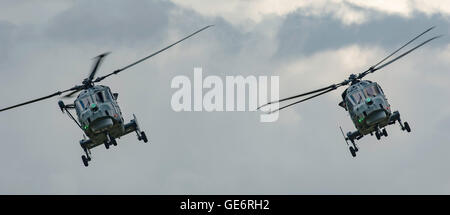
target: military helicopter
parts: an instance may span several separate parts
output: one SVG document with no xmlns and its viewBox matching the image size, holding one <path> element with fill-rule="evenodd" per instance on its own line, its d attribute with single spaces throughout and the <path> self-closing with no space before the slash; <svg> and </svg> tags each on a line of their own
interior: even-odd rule
<svg viewBox="0 0 450 215">
<path fill-rule="evenodd" d="M 379 141 L 383 135 L 387 138 L 388 134 L 385 128 L 388 125 L 394 124 L 398 122 L 402 130 L 411 131 L 410 125 L 406 122 L 402 123 L 399 111 L 392 111 L 385 94 L 378 83 L 367 80 L 361 80 L 367 75 L 379 70 L 401 58 L 413 51 L 429 42 L 442 36 L 442 35 L 433 37 L 425 41 L 387 62 L 383 64 L 382 63 L 394 55 L 403 48 L 434 28 L 433 26 L 412 39 L 379 62 L 363 72 L 358 74 L 351 74 L 349 78 L 339 83 L 330 85 L 322 88 L 276 101 L 270 102 L 258 108 L 258 109 L 274 103 L 279 103 L 303 97 L 310 96 L 272 111 L 270 113 L 276 112 L 291 106 L 308 100 L 335 90 L 340 87 L 350 85 L 342 94 L 342 100 L 338 105 L 345 109 L 349 114 L 357 130 L 353 132 L 349 132 L 345 135 L 340 126 L 340 129 L 352 156 L 355 157 L 358 150 L 355 140 L 359 140 L 364 136 L 368 134 L 372 135 L 374 134 Z M 352 143 L 352 146 L 349 145 L 348 140 Z"/>
<path fill-rule="evenodd" d="M 96 57 L 89 76 L 82 82 L 82 85 L 77 85 L 69 89 L 57 92 L 50 95 L 1 109 L 0 112 L 37 102 L 67 93 L 63 98 L 70 98 L 79 93 L 73 104 L 65 104 L 61 99 L 58 103 L 59 107 L 63 113 L 65 112 L 90 139 L 83 138 L 79 143 L 85 154 L 81 156 L 84 166 L 88 166 L 89 161 L 91 161 L 91 149 L 102 144 L 108 149 L 110 145 L 117 145 L 116 139 L 133 132 L 135 132 L 139 141 L 148 142 L 145 132 L 141 130 L 135 115 L 133 113 L 133 119 L 128 123 L 124 122 L 123 116 L 117 101 L 118 97 L 118 93 L 113 93 L 108 86 L 99 85 L 95 85 L 111 75 L 115 75 L 164 51 L 202 31 L 213 25 L 209 25 L 158 51 L 133 63 L 106 75 L 98 77 L 94 80 L 97 71 L 103 60 L 109 53 L 102 54 Z M 78 118 L 78 122 L 71 113 L 69 109 L 75 109 Z"/>
</svg>

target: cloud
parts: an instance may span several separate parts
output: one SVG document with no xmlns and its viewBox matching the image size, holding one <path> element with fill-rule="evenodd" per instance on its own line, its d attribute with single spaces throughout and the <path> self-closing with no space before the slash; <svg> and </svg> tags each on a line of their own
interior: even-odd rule
<svg viewBox="0 0 450 215">
<path fill-rule="evenodd" d="M 167 26 L 170 12 L 173 7 L 172 3 L 159 1 L 145 1 L 141 0 L 135 1 L 131 4 L 124 2 L 102 0 L 97 2 L 87 1 L 81 1 L 59 14 L 49 21 L 49 25 L 46 26 L 45 32 L 49 38 L 56 40 L 63 40 L 85 44 L 91 44 L 95 43 L 100 45 L 112 43 L 116 45 L 122 43 L 133 44 L 144 41 L 161 40 L 166 37 L 165 26 Z"/>
<path fill-rule="evenodd" d="M 389 5 L 391 12 L 378 12 L 377 6 L 347 1 L 341 5 L 334 1 L 324 10 L 326 0 L 315 3 L 288 3 L 291 8 L 272 1 L 255 2 L 231 1 L 227 2 L 199 1 L 182 2 L 140 1 L 130 4 L 115 1 L 76 1 L 50 15 L 46 21 L 33 22 L 35 14 L 47 11 L 47 6 L 34 6 L 34 14 L 18 6 L 15 12 L 19 18 L 12 16 L 1 21 L 0 38 L 1 60 L 0 97 L 4 106 L 51 93 L 79 83 L 90 70 L 91 58 L 104 51 L 112 51 L 99 70 L 100 75 L 128 64 L 208 24 L 215 26 L 135 67 L 101 82 L 119 93 L 119 104 L 128 122 L 135 113 L 151 144 L 138 143 L 135 135 L 128 135 L 118 140 L 119 146 L 106 150 L 103 146 L 93 149 L 93 160 L 88 169 L 83 166 L 80 157 L 82 153 L 78 140 L 82 138 L 82 133 L 67 116 L 60 113 L 56 98 L 0 114 L 2 136 L 0 193 L 9 194 L 331 194 L 449 194 L 448 155 L 448 136 L 445 130 L 450 118 L 446 96 L 450 90 L 448 83 L 449 43 L 445 37 L 422 48 L 368 78 L 381 84 L 390 102 L 412 126 L 413 132 L 407 135 L 396 125 L 388 127 L 389 137 L 380 142 L 370 135 L 359 141 L 361 152 L 355 160 L 351 157 L 337 125 L 347 130 L 355 130 L 347 113 L 337 105 L 343 88 L 280 113 L 279 122 L 263 124 L 259 122 L 259 112 L 174 112 L 170 106 L 170 99 L 175 90 L 170 88 L 170 81 L 177 75 L 193 76 L 193 67 L 202 66 L 204 75 L 280 75 L 280 97 L 288 96 L 343 80 L 351 73 L 356 73 L 376 62 L 415 34 L 434 23 L 438 24 L 436 31 L 448 32 L 448 20 L 443 16 L 418 14 L 411 11 L 408 16 L 398 15 L 406 12 Z M 363 12 L 364 22 L 350 21 L 351 25 L 341 20 L 347 10 Z M 308 16 L 309 7 L 314 14 Z"/>
<path fill-rule="evenodd" d="M 225 2 L 218 0 L 207 1 L 195 0 L 190 1 L 172 0 L 175 4 L 192 9 L 205 16 L 219 16 L 236 25 L 241 25 L 246 23 L 261 22 L 267 16 L 283 16 L 298 11 L 305 15 L 318 17 L 331 16 L 347 25 L 357 24 L 361 24 L 380 16 L 373 13 L 388 15 L 396 15 L 407 18 L 410 18 L 414 12 L 423 13 L 428 15 L 437 14 L 441 14 L 447 16 L 450 14 L 450 7 L 442 0 L 433 0 L 429 1 L 421 0 L 405 0 L 385 1 L 377 0 L 373 1 L 355 0 L 320 0 L 316 1 L 298 0 L 268 0 L 246 1 L 234 0 Z"/>
<path fill-rule="evenodd" d="M 35 24 L 44 23 L 53 18 L 57 14 L 69 8 L 73 5 L 74 0 L 32 0 L 30 1 L 3 1 L 0 10 L 0 21 L 10 22 L 14 24 Z M 36 4 L 39 4 L 39 8 L 40 9 L 36 10 Z"/>
<path fill-rule="evenodd" d="M 305 89 L 308 88 L 312 89 L 327 86 L 334 83 L 338 83 L 346 79 L 351 74 L 360 73 L 369 67 L 369 65 L 373 64 L 381 59 L 383 55 L 388 55 L 378 47 L 365 47 L 354 44 L 335 50 L 329 50 L 316 53 L 310 56 L 306 56 L 297 60 L 294 60 L 279 69 L 279 75 L 286 79 L 294 83 L 287 85 L 298 88 L 298 85 L 294 84 L 296 82 L 301 79 L 306 79 L 309 81 L 305 81 L 306 86 L 301 87 Z M 287 87 L 282 87 L 287 91 L 293 91 L 294 89 Z"/>
</svg>

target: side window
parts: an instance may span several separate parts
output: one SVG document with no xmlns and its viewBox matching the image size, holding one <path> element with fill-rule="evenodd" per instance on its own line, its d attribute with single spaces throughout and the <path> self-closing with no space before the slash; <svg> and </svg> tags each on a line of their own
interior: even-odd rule
<svg viewBox="0 0 450 215">
<path fill-rule="evenodd" d="M 347 100 L 346 105 L 348 109 L 348 110 L 352 110 L 353 108 L 353 102 L 349 100 L 351 99 L 348 97 L 345 99 Z"/>
</svg>

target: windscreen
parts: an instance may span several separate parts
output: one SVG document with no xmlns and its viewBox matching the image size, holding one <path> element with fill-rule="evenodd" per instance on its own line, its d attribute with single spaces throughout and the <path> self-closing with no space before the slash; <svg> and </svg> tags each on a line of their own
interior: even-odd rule
<svg viewBox="0 0 450 215">
<path fill-rule="evenodd" d="M 80 99 L 76 102 L 76 106 L 77 105 L 79 110 L 84 110 L 88 108 L 92 103 L 92 99 L 88 96 L 86 97 L 84 97 Z"/>
<path fill-rule="evenodd" d="M 380 93 L 378 89 L 375 85 L 371 85 L 371 86 L 366 87 L 364 90 L 365 95 L 368 97 L 374 97 L 378 95 L 379 93 L 380 95 Z"/>
<path fill-rule="evenodd" d="M 363 94 L 359 91 L 355 92 L 350 95 L 351 100 L 353 103 L 354 104 L 360 104 L 364 99 L 364 98 Z"/>
</svg>

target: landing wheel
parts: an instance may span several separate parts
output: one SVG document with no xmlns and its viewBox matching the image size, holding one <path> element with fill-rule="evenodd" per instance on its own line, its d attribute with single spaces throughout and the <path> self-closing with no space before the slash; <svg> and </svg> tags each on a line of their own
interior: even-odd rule
<svg viewBox="0 0 450 215">
<path fill-rule="evenodd" d="M 106 149 L 109 149 L 109 145 L 111 145 L 107 142 L 104 143 Z"/>
<path fill-rule="evenodd" d="M 382 130 L 383 136 L 387 137 L 388 135 L 387 131 L 385 130 L 387 129 L 384 129 Z"/>
<path fill-rule="evenodd" d="M 359 150 L 355 143 L 353 139 L 351 139 L 351 142 L 353 146 L 355 152 L 359 152 L 357 151 Z"/>
<path fill-rule="evenodd" d="M 117 146 L 117 142 L 116 139 L 111 139 L 110 145 L 111 144 L 115 146 Z"/>
<path fill-rule="evenodd" d="M 411 130 L 409 124 L 406 122 L 404 122 L 404 127 L 407 132 L 411 132 Z"/>
<path fill-rule="evenodd" d="M 145 132 L 142 131 L 140 137 L 141 135 L 141 140 L 145 141 L 143 142 L 146 143 L 148 142 L 148 140 L 146 136 Z"/>
<path fill-rule="evenodd" d="M 350 145 L 349 149 L 351 153 L 352 157 L 356 157 L 356 153 L 355 149 L 351 146 Z"/>
<path fill-rule="evenodd" d="M 381 138 L 381 136 L 379 132 L 378 131 L 375 133 L 377 140 L 380 140 Z"/>
<path fill-rule="evenodd" d="M 90 159 L 89 159 L 84 155 L 81 156 L 84 166 L 87 167 L 88 165 L 88 163 Z"/>
</svg>

